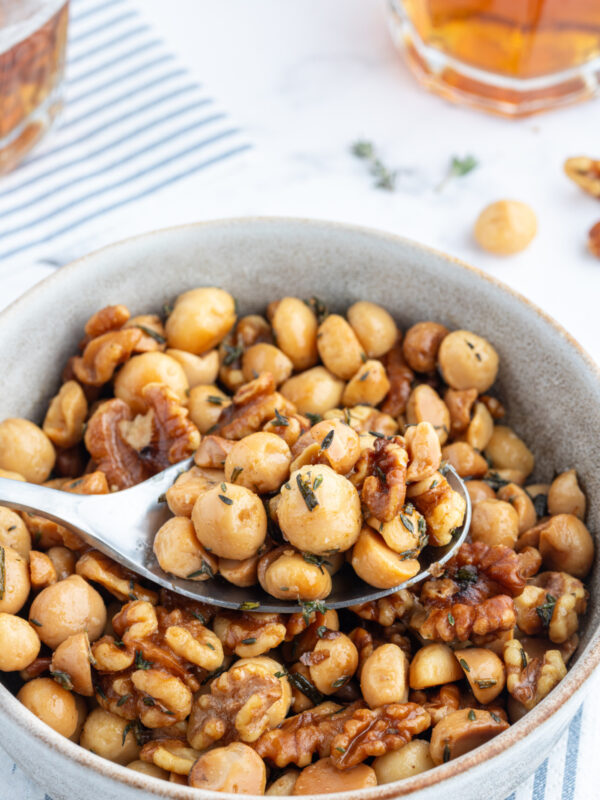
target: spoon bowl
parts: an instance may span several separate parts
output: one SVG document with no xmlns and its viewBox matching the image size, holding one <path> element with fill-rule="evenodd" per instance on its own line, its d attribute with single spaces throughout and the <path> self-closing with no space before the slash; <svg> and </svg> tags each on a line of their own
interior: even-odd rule
<svg viewBox="0 0 600 800">
<path fill-rule="evenodd" d="M 171 515 L 162 497 L 178 476 L 193 465 L 193 457 L 170 467 L 134 487 L 106 495 L 80 495 L 0 477 L 0 504 L 18 510 L 41 515 L 72 530 L 87 543 L 129 569 L 163 587 L 195 600 L 230 609 L 250 609 L 278 613 L 293 613 L 303 608 L 299 602 L 277 600 L 257 586 L 240 588 L 217 576 L 201 581 L 179 578 L 161 570 L 153 551 L 153 543 L 156 532 Z M 324 601 L 328 608 L 340 609 L 378 599 L 414 584 L 428 577 L 433 564 L 443 564 L 450 559 L 467 536 L 471 517 L 471 502 L 464 483 L 453 468 L 448 465 L 446 477 L 453 489 L 459 492 L 466 502 L 465 518 L 462 526 L 455 531 L 452 540 L 443 547 L 427 546 L 419 556 L 421 570 L 410 579 L 391 589 L 376 589 L 360 579 L 347 563 L 332 577 L 332 593 Z"/>
</svg>

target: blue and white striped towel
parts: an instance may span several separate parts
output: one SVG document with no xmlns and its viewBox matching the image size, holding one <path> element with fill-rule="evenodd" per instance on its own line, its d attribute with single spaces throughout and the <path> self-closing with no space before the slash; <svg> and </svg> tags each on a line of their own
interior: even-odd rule
<svg viewBox="0 0 600 800">
<path fill-rule="evenodd" d="M 206 90 L 176 60 L 130 0 L 71 0 L 71 10 L 66 78 L 66 108 L 54 130 L 16 171 L 0 179 L 0 263 L 14 263 L 15 256 L 26 256 L 29 261 L 71 244 L 75 235 L 81 237 L 107 223 L 116 212 L 183 179 L 227 161 L 250 148 L 246 138 Z"/>
</svg>

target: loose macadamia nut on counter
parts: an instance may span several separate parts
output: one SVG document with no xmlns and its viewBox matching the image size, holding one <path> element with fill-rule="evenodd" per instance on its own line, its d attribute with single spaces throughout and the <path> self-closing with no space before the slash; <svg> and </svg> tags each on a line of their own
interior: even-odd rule
<svg viewBox="0 0 600 800">
<path fill-rule="evenodd" d="M 475 224 L 474 231 L 475 240 L 485 250 L 496 255 L 513 255 L 526 249 L 534 238 L 537 231 L 537 222 L 536 215 L 530 207 L 524 203 L 512 200 L 501 200 L 491 204 L 482 211 Z"/>
</svg>

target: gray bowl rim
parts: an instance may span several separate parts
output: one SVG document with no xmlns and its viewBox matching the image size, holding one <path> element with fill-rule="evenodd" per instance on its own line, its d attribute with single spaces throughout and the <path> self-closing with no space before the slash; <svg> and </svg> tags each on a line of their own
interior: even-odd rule
<svg viewBox="0 0 600 800">
<path fill-rule="evenodd" d="M 82 270 L 100 254 L 117 250 L 122 246 L 186 230 L 257 226 L 279 226 L 356 234 L 402 245 L 447 262 L 454 268 L 467 271 L 480 280 L 486 281 L 498 291 L 509 295 L 540 318 L 566 341 L 584 361 L 600 386 L 600 368 L 573 336 L 550 315 L 527 298 L 498 279 L 456 257 L 403 236 L 360 225 L 297 217 L 275 216 L 250 216 L 246 217 L 220 218 L 161 229 L 121 240 L 94 251 L 64 266 L 32 287 L 0 312 L 0 330 L 4 321 L 25 313 L 30 300 L 44 294 L 49 284 L 65 280 L 73 270 Z M 547 697 L 507 730 L 469 753 L 431 770 L 403 780 L 349 793 L 343 792 L 327 795 L 334 800 L 379 800 L 410 795 L 433 786 L 483 764 L 490 759 L 503 753 L 538 728 L 581 690 L 600 662 L 600 629 L 596 629 L 583 653 L 561 682 Z M 238 795 L 202 790 L 171 783 L 132 770 L 96 755 L 57 733 L 30 712 L 0 682 L 0 711 L 29 733 L 65 757 L 104 776 L 154 796 L 183 800 L 204 797 L 214 800 L 234 800 Z M 263 796 L 245 795 L 255 799 Z"/>
</svg>

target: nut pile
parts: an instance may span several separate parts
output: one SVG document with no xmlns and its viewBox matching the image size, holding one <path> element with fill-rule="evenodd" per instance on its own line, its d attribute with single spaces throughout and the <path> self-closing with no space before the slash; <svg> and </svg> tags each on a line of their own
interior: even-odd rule
<svg viewBox="0 0 600 800">
<path fill-rule="evenodd" d="M 58 732 L 110 760 L 164 780 L 217 791 L 296 795 L 355 790 L 411 776 L 457 757 L 501 733 L 543 699 L 565 675 L 589 596 L 583 582 L 592 566 L 595 546 L 585 523 L 586 500 L 574 469 L 558 474 L 550 484 L 530 483 L 534 454 L 504 421 L 503 404 L 490 393 L 499 366 L 493 345 L 470 331 L 452 331 L 433 321 L 417 322 L 402 335 L 385 309 L 361 300 L 342 315 L 330 314 L 321 302 L 286 297 L 269 305 L 266 316 L 237 317 L 233 297 L 219 289 L 195 289 L 180 296 L 164 321 L 156 315 L 132 316 L 123 305 L 102 309 L 89 320 L 78 353 L 69 361 L 41 428 L 24 418 L 0 422 L 0 475 L 74 492 L 100 494 L 123 489 L 194 453 L 195 464 L 165 494 L 173 516 L 157 533 L 153 548 L 163 569 L 193 580 L 224 579 L 244 588 L 258 582 L 276 598 L 302 600 L 303 612 L 284 616 L 247 607 L 226 611 L 159 591 L 45 518 L 0 508 L 0 671 L 16 673 L 22 703 Z M 419 570 L 418 554 L 426 542 L 444 545 L 464 517 L 464 502 L 444 478 L 444 463 L 450 463 L 466 481 L 474 510 L 469 539 L 443 569 L 411 589 L 338 613 L 325 605 L 333 574 L 347 559 L 360 577 L 380 588 L 392 588 Z"/>
</svg>

